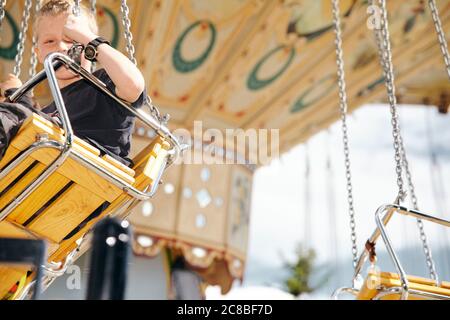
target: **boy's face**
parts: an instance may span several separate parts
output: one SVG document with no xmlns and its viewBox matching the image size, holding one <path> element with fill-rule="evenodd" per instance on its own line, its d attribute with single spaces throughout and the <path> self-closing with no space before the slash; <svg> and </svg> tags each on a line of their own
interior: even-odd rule
<svg viewBox="0 0 450 320">
<path fill-rule="evenodd" d="M 72 39 L 67 38 L 63 33 L 64 28 L 68 15 L 69 14 L 60 14 L 53 16 L 49 15 L 41 17 L 37 25 L 36 36 L 37 34 L 37 41 L 36 52 L 40 63 L 43 63 L 48 54 L 55 52 L 59 52 L 67 55 L 68 50 L 72 47 L 73 43 Z M 58 80 L 68 80 L 76 78 L 77 76 L 66 68 L 62 67 L 56 73 Z M 89 70 L 89 66 L 90 62 L 84 58 L 83 53 L 81 59 L 81 64 L 85 69 Z"/>
</svg>

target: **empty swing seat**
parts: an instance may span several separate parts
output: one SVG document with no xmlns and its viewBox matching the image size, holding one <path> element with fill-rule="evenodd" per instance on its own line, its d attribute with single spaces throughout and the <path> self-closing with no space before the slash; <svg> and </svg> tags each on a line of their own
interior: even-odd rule
<svg viewBox="0 0 450 320">
<path fill-rule="evenodd" d="M 99 219 L 116 213 L 118 209 L 134 200 L 133 196 L 106 177 L 84 164 L 75 157 L 69 156 L 62 164 L 0 221 L 0 237 L 38 239 L 44 239 L 48 241 L 47 259 L 49 263 L 63 263 L 67 256 L 78 247 L 79 241 Z M 11 163 L 38 141 L 46 140 L 64 143 L 65 137 L 62 129 L 38 115 L 34 114 L 26 120 L 12 141 L 0 163 L 0 169 L 13 168 L 0 181 L 0 212 L 12 204 L 26 187 L 42 174 L 47 167 L 61 154 L 60 150 L 48 147 L 36 149 L 13 167 L 8 167 Z M 101 156 L 99 150 L 80 139 L 74 137 L 72 149 L 75 154 L 80 154 L 92 164 L 111 174 L 114 178 L 139 190 L 144 190 L 158 183 L 162 171 L 166 165 L 170 144 L 158 135 L 151 144 L 145 148 L 133 159 L 134 167 L 130 169 L 110 156 Z M 0 300 L 7 295 L 13 287 L 27 276 L 28 268 L 20 266 L 0 266 Z M 34 274 L 28 273 L 27 283 L 31 282 Z"/>
</svg>

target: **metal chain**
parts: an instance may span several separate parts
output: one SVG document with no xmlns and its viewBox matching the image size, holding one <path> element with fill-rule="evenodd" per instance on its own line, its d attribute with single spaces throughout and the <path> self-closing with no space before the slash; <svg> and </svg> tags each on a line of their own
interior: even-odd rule
<svg viewBox="0 0 450 320">
<path fill-rule="evenodd" d="M 358 255 L 355 216 L 351 170 L 349 143 L 347 121 L 347 112 L 348 108 L 347 101 L 345 76 L 342 43 L 342 38 L 339 5 L 339 0 L 332 0 L 333 10 L 334 29 L 336 37 L 335 41 L 336 49 L 336 53 L 337 71 L 339 91 L 340 105 L 341 120 L 343 139 L 346 175 L 348 208 L 350 222 L 352 249 L 353 267 L 356 268 L 358 260 Z"/>
<path fill-rule="evenodd" d="M 28 25 L 30 14 L 32 4 L 32 0 L 26 0 L 25 2 L 25 6 L 21 22 L 21 25 L 19 35 L 19 41 L 17 45 L 17 53 L 15 59 L 15 64 L 13 72 L 16 77 L 19 77 L 21 73 L 21 66 L 23 59 L 23 55 L 25 47 L 25 43 L 26 35 L 28 29 Z"/>
<path fill-rule="evenodd" d="M 124 34 L 126 42 L 126 50 L 129 56 L 129 59 L 137 66 L 137 61 L 135 57 L 135 48 L 133 44 L 133 36 L 131 32 L 131 22 L 129 16 L 129 9 L 126 0 L 121 0 L 121 6 L 122 22 L 124 29 Z M 169 119 L 169 115 L 162 116 L 160 112 L 157 107 L 153 105 L 151 98 L 147 95 L 145 99 L 145 103 L 149 108 L 152 115 L 162 123 L 166 124 Z"/>
<path fill-rule="evenodd" d="M 80 16 L 81 13 L 80 0 L 74 0 L 74 5 L 72 9 L 72 12 L 74 16 Z"/>
<path fill-rule="evenodd" d="M 0 30 L 1 32 L 2 25 L 3 20 L 5 16 L 6 8 L 5 10 L 6 6 L 6 0 L 0 0 Z M 1 33 L 0 31 L 0 35 Z"/>
<path fill-rule="evenodd" d="M 129 17 L 129 9 L 126 0 L 122 0 L 121 3 L 122 22 L 124 29 L 124 33 L 126 41 L 126 50 L 129 56 L 129 59 L 137 66 L 137 62 L 135 56 L 135 48 L 132 41 L 134 39 L 130 30 L 131 26 L 131 23 Z"/>
<path fill-rule="evenodd" d="M 428 1 L 432 17 L 437 34 L 440 47 L 443 57 L 446 68 L 447 74 L 450 80 L 450 56 L 445 35 L 439 15 L 438 9 L 436 5 L 435 0 L 430 0 Z"/>
<path fill-rule="evenodd" d="M 382 15 L 381 18 L 380 29 L 375 32 L 380 58 L 380 63 L 384 71 L 385 83 L 390 107 L 391 117 L 392 133 L 394 140 L 395 161 L 396 165 L 395 170 L 397 175 L 398 195 L 398 199 L 403 199 L 406 195 L 404 188 L 404 184 L 402 176 L 402 162 L 401 147 L 400 128 L 397 108 L 397 104 L 394 81 L 394 75 L 392 61 L 391 45 L 390 43 L 389 34 L 387 30 L 387 15 L 386 10 L 381 10 Z M 379 4 L 383 7 L 382 3 Z"/>
<path fill-rule="evenodd" d="M 430 276 L 437 282 L 439 281 L 434 260 L 432 254 L 432 252 L 429 246 L 427 237 L 424 229 L 424 225 L 422 219 L 417 219 L 416 221 L 419 232 L 420 238 L 422 245 L 423 251 L 426 257 L 427 266 L 429 270 Z M 402 161 L 408 185 L 408 189 L 411 197 L 411 201 L 414 209 L 419 210 L 418 202 L 417 197 L 415 193 L 415 188 L 412 180 L 412 176 L 409 168 L 409 164 L 407 159 L 403 141 L 403 140 L 400 136 L 401 146 Z"/>
<path fill-rule="evenodd" d="M 392 57 L 386 5 L 386 0 L 379 0 L 379 4 L 381 8 L 381 27 L 378 33 L 376 30 L 376 36 L 380 57 L 380 62 L 384 72 L 385 77 L 385 81 L 392 118 L 391 122 L 393 130 L 394 143 L 397 179 L 397 183 L 399 188 L 398 199 L 403 200 L 406 194 L 404 190 L 402 172 L 404 168 L 408 184 L 408 188 L 411 195 L 411 201 L 415 209 L 418 210 L 418 203 L 412 178 L 401 133 L 397 109 L 397 102 L 395 92 L 395 82 L 393 68 Z M 418 219 L 417 223 L 423 248 L 426 258 L 426 260 L 430 275 L 434 280 L 438 281 L 438 277 L 436 271 L 435 264 L 433 260 L 431 250 L 429 247 L 422 220 Z"/>
<path fill-rule="evenodd" d="M 96 17 L 97 11 L 97 5 L 96 0 L 91 0 L 90 3 L 90 10 L 93 16 Z M 92 73 L 96 70 L 96 66 L 97 67 L 95 62 L 91 62 L 91 73 Z"/>
<path fill-rule="evenodd" d="M 93 15 L 95 16 L 97 12 L 96 6 L 97 4 L 96 5 L 96 0 L 91 0 L 90 3 L 90 9 Z"/>
<path fill-rule="evenodd" d="M 29 77 L 31 78 L 36 75 L 36 70 L 38 62 L 37 55 L 36 51 L 37 43 L 36 31 L 34 29 L 33 32 L 32 45 L 30 62 Z M 36 0 L 34 11 L 34 15 L 35 22 L 38 13 L 40 9 L 40 1 Z"/>
</svg>

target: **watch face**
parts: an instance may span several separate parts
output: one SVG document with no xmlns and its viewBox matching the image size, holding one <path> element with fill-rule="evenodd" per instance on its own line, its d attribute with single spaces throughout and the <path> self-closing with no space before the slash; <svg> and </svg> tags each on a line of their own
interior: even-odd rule
<svg viewBox="0 0 450 320">
<path fill-rule="evenodd" d="M 85 55 L 86 59 L 91 60 L 89 59 L 94 59 L 96 54 L 96 50 L 92 47 L 91 46 L 87 46 L 85 49 Z"/>
</svg>

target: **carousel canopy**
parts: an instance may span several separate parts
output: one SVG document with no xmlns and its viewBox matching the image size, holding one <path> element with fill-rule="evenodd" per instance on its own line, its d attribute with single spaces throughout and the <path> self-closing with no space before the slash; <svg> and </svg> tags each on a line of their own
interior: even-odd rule
<svg viewBox="0 0 450 320">
<path fill-rule="evenodd" d="M 149 94 L 162 111 L 171 115 L 171 123 L 177 127 L 192 128 L 194 120 L 202 120 L 205 128 L 267 128 L 280 129 L 280 151 L 284 152 L 339 119 L 335 53 L 331 1 L 286 0 L 282 1 L 240 0 L 191 0 L 149 1 L 129 0 L 137 61 L 147 80 Z M 437 105 L 446 110 L 450 88 L 430 13 L 425 1 L 390 1 L 388 5 L 397 90 L 400 102 Z M 350 111 L 366 103 L 384 101 L 386 95 L 371 24 L 377 20 L 377 11 L 367 11 L 367 1 L 348 0 L 340 2 L 343 16 L 343 42 Z M 4 75 L 12 70 L 18 36 L 19 21 L 23 8 L 23 1 L 7 1 L 8 11 L 2 34 L 0 73 Z M 120 1 L 99 0 L 97 14 L 101 32 L 117 47 L 124 48 L 120 17 Z M 444 30 L 450 28 L 450 1 L 438 1 Z M 27 77 L 23 71 L 22 80 Z M 31 36 L 27 40 L 30 47 Z"/>
</svg>

